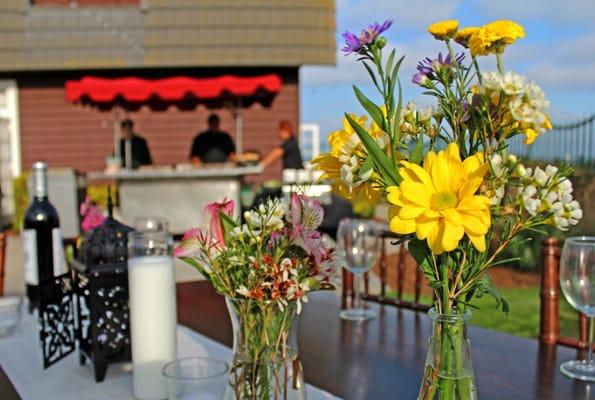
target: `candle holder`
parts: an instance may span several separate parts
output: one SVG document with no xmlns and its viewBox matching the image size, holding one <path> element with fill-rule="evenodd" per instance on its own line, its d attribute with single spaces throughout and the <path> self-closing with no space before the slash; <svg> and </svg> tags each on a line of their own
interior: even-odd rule
<svg viewBox="0 0 595 400">
<path fill-rule="evenodd" d="M 136 231 L 129 233 L 128 248 L 128 279 L 129 283 L 133 373 L 133 390 L 136 398 L 145 400 L 154 399 L 162 399 L 167 397 L 167 386 L 161 372 L 164 365 L 176 359 L 176 327 L 177 323 L 174 270 L 172 253 L 173 249 L 173 237 L 167 230 L 167 224 L 158 219 L 150 218 L 144 221 L 140 220 L 135 221 Z"/>
<path fill-rule="evenodd" d="M 100 382 L 104 380 L 108 365 L 112 363 L 131 360 L 131 356 L 128 301 L 129 297 L 128 289 L 127 256 L 128 235 L 133 229 L 113 219 L 111 196 L 108 195 L 108 217 L 101 225 L 87 233 L 83 239 L 77 258 L 70 263 L 74 279 L 74 295 L 77 300 L 77 337 L 79 344 L 80 364 L 84 365 L 87 360 L 92 362 L 96 381 Z"/>
</svg>

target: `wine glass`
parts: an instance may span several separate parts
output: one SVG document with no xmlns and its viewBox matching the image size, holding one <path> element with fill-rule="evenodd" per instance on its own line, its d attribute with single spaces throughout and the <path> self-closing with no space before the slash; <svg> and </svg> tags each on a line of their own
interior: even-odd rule
<svg viewBox="0 0 595 400">
<path fill-rule="evenodd" d="M 353 273 L 354 277 L 353 288 L 354 286 L 354 295 L 353 308 L 341 311 L 340 316 L 343 319 L 357 321 L 361 321 L 375 318 L 377 315 L 376 311 L 364 309 L 361 301 L 360 288 L 362 275 L 373 267 L 379 259 L 382 239 L 380 233 L 380 228 L 378 223 L 372 220 L 356 219 L 351 219 L 347 218 L 340 221 L 337 233 L 338 250 L 343 260 L 343 264 L 346 269 Z"/>
<path fill-rule="evenodd" d="M 595 364 L 592 358 L 593 326 L 593 317 L 595 317 L 595 236 L 572 237 L 565 240 L 560 262 L 560 282 L 562 290 L 567 300 L 573 308 L 585 314 L 589 319 L 589 346 L 586 360 L 573 360 L 561 364 L 560 369 L 563 374 L 574 379 L 595 382 Z"/>
</svg>

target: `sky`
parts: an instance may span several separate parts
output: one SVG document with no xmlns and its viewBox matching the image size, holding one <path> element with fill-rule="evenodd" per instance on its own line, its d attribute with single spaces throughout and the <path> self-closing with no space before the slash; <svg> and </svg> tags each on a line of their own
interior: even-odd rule
<svg viewBox="0 0 595 400">
<path fill-rule="evenodd" d="M 524 26 L 526 37 L 508 47 L 504 55 L 504 68 L 523 75 L 542 87 L 551 103 L 549 112 L 554 123 L 563 123 L 577 120 L 595 113 L 595 0 L 364 0 L 335 0 L 336 14 L 337 64 L 333 66 L 305 66 L 300 69 L 301 89 L 301 123 L 319 123 L 322 136 L 341 127 L 343 112 L 364 113 L 353 93 L 352 85 L 356 85 L 372 98 L 378 101 L 366 72 L 354 56 L 344 56 L 340 50 L 343 44 L 342 34 L 346 29 L 358 33 L 370 23 L 393 19 L 393 27 L 384 35 L 388 41 L 388 48 L 395 47 L 398 54 L 406 56 L 400 73 L 404 101 L 412 101 L 425 106 L 432 104 L 430 98 L 421 94 L 422 90 L 411 83 L 411 77 L 418 61 L 427 56 L 436 56 L 439 51 L 445 51 L 444 44 L 434 39 L 426 31 L 430 23 L 446 19 L 458 19 L 462 26 L 479 26 L 498 19 L 510 19 Z M 480 64 L 482 71 L 496 71 L 494 57 L 482 57 Z"/>
</svg>

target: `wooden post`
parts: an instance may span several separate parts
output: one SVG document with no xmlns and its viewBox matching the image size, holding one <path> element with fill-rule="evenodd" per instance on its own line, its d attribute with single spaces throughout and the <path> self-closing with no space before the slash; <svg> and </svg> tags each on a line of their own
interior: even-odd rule
<svg viewBox="0 0 595 400">
<path fill-rule="evenodd" d="M 559 332 L 559 319 L 558 296 L 559 253 L 558 242 L 556 238 L 549 237 L 542 241 L 542 263 L 540 296 L 541 300 L 540 321 L 540 331 L 539 338 L 542 343 L 551 344 L 557 343 Z"/>
<path fill-rule="evenodd" d="M 383 299 L 386 294 L 386 284 L 387 279 L 386 275 L 387 265 L 387 260 L 385 245 L 386 238 L 382 236 L 380 264 L 379 265 L 380 269 L 381 291 L 380 295 Z"/>
<path fill-rule="evenodd" d="M 403 297 L 405 274 L 405 266 L 407 253 L 405 244 L 403 241 L 400 245 L 399 254 L 398 268 L 397 273 L 397 298 L 401 301 Z"/>
<path fill-rule="evenodd" d="M 0 296 L 4 296 L 4 287 L 6 263 L 6 246 L 7 238 L 6 233 L 0 231 Z"/>
</svg>

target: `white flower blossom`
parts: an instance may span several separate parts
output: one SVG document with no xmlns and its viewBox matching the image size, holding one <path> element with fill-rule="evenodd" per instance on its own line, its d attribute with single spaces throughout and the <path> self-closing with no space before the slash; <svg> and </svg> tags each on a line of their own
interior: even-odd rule
<svg viewBox="0 0 595 400">
<path fill-rule="evenodd" d="M 494 72 L 488 72 L 482 74 L 482 83 L 483 87 L 493 90 L 497 90 L 501 88 L 502 84 L 502 77 L 500 73 Z"/>
<path fill-rule="evenodd" d="M 500 87 L 506 95 L 512 96 L 522 93 L 525 88 L 526 82 L 526 78 L 520 75 L 513 72 L 508 72 L 500 78 Z"/>
</svg>

